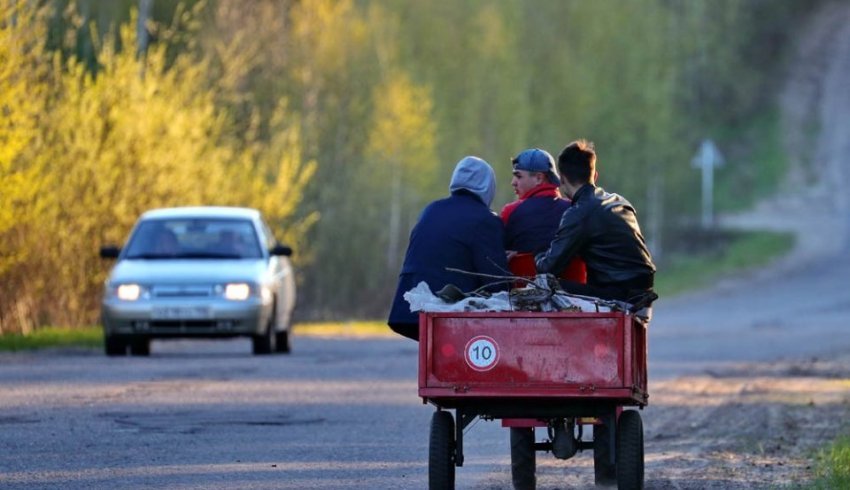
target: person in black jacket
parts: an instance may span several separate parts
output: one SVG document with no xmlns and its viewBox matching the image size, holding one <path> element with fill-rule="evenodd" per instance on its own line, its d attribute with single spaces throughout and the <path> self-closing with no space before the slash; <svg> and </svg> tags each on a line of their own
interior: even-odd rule
<svg viewBox="0 0 850 490">
<path fill-rule="evenodd" d="M 559 275 L 573 256 L 578 255 L 585 260 L 587 271 L 587 285 L 562 280 L 562 285 L 567 292 L 633 303 L 647 297 L 651 293 L 656 269 L 638 224 L 635 209 L 626 199 L 596 186 L 596 156 L 592 142 L 578 140 L 567 145 L 558 156 L 558 167 L 561 177 L 561 189 L 572 201 L 572 205 L 563 215 L 557 232 L 548 250 L 537 255 L 535 261 L 538 272 Z"/>
<path fill-rule="evenodd" d="M 393 331 L 411 339 L 418 340 L 418 312 L 411 312 L 408 303 L 402 296 L 421 281 L 426 282 L 432 292 L 437 292 L 449 283 L 468 293 L 492 283 L 493 279 L 445 270 L 447 267 L 474 273 L 504 276 L 508 268 L 504 243 L 504 234 L 502 222 L 490 209 L 495 193 L 495 173 L 487 162 L 477 157 L 467 156 L 458 163 L 453 173 L 450 184 L 450 196 L 433 202 L 424 209 L 412 231 L 388 320 L 388 324 Z M 504 289 L 507 285 L 496 285 L 486 289 L 493 290 Z"/>
</svg>

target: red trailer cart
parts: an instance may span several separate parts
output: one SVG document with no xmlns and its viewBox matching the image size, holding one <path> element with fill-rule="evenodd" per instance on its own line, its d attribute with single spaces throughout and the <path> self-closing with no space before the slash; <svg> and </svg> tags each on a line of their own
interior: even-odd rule
<svg viewBox="0 0 850 490">
<path fill-rule="evenodd" d="M 455 468 L 463 465 L 463 431 L 476 417 L 486 420 L 501 419 L 503 426 L 510 427 L 512 475 L 515 488 L 535 488 L 536 451 L 552 451 L 558 458 L 567 459 L 578 450 L 593 449 L 595 477 L 597 484 L 617 484 L 619 488 L 643 488 L 643 431 L 641 418 L 637 410 L 622 410 L 626 406 L 644 407 L 647 403 L 647 371 L 646 322 L 630 313 L 527 312 L 461 312 L 457 313 L 420 313 L 419 396 L 437 407 L 431 425 L 429 457 L 429 485 L 431 489 L 454 489 Z M 536 442 L 534 426 L 547 426 L 551 440 Z M 582 431 L 593 424 L 593 441 L 582 440 Z"/>
</svg>

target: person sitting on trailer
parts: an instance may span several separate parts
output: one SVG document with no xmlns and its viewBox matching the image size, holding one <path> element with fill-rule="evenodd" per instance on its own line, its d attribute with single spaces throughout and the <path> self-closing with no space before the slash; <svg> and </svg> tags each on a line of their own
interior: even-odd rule
<svg viewBox="0 0 850 490">
<path fill-rule="evenodd" d="M 506 284 L 492 284 L 495 279 L 446 270 L 450 268 L 475 273 L 504 276 L 507 268 L 503 226 L 499 218 L 490 209 L 495 193 L 495 174 L 491 166 L 484 160 L 473 156 L 466 156 L 456 165 L 450 183 L 450 196 L 433 202 L 425 207 L 412 231 L 388 320 L 388 324 L 393 331 L 414 340 L 419 339 L 419 326 L 418 313 L 412 312 L 403 295 L 422 281 L 426 282 L 432 292 L 451 284 L 466 293 L 483 287 L 491 291 L 506 289 Z"/>
<path fill-rule="evenodd" d="M 518 199 L 505 205 L 501 211 L 500 216 L 505 226 L 505 247 L 507 251 L 510 270 L 517 276 L 534 277 L 536 273 L 534 262 L 534 255 L 546 250 L 554 237 L 563 214 L 570 206 L 570 201 L 561 197 L 559 190 L 560 178 L 556 169 L 554 158 L 547 151 L 537 148 L 531 148 L 521 152 L 512 159 L 513 173 L 511 184 Z M 565 279 L 581 283 L 586 282 L 586 273 L 583 261 L 576 256 L 567 266 L 561 276 Z"/>
<path fill-rule="evenodd" d="M 658 297 L 653 291 L 655 266 L 638 224 L 635 208 L 622 196 L 608 192 L 595 185 L 598 175 L 596 168 L 596 154 L 592 143 L 585 140 L 578 140 L 567 145 L 558 156 L 558 167 L 561 178 L 561 189 L 572 201 L 572 206 L 564 213 L 554 239 L 547 250 L 537 255 L 535 261 L 538 272 L 559 275 L 575 256 L 581 256 L 587 266 L 587 284 L 561 280 L 562 287 L 569 293 L 585 295 L 634 303 L 649 303 Z"/>
</svg>

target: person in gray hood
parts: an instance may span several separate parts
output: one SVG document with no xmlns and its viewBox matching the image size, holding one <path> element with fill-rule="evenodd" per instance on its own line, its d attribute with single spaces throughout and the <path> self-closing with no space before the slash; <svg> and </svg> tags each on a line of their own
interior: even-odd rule
<svg viewBox="0 0 850 490">
<path fill-rule="evenodd" d="M 411 312 L 403 294 L 413 288 L 421 281 L 425 281 L 434 293 L 448 284 L 454 285 L 466 293 L 484 287 L 492 291 L 506 289 L 505 283 L 488 286 L 494 279 L 448 271 L 446 268 L 493 275 L 505 275 L 508 269 L 504 244 L 504 232 L 502 222 L 490 209 L 496 190 L 495 174 L 491 166 L 481 158 L 468 156 L 459 161 L 454 170 L 449 187 L 450 196 L 430 203 L 423 211 L 412 231 L 387 324 L 394 332 L 418 341 L 418 313 Z"/>
</svg>

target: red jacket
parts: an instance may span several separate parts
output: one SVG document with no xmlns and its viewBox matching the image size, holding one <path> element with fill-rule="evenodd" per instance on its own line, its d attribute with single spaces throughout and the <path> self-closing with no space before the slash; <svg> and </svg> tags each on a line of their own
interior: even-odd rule
<svg viewBox="0 0 850 490">
<path fill-rule="evenodd" d="M 561 198 L 556 185 L 549 183 L 543 183 L 526 192 L 519 199 L 504 206 L 500 214 L 505 227 L 505 249 L 520 252 L 509 260 L 509 267 L 514 275 L 532 277 L 536 274 L 533 255 L 547 250 L 559 226 L 562 215 L 570 206 L 570 201 Z M 561 278 L 579 283 L 586 284 L 586 269 L 583 261 L 577 258 L 571 262 L 563 272 Z"/>
</svg>

